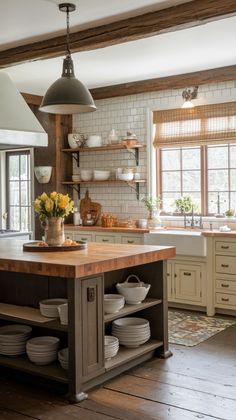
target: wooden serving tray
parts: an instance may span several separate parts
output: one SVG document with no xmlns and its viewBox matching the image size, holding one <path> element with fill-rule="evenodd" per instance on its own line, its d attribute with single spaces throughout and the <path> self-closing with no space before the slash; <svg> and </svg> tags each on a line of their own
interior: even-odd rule
<svg viewBox="0 0 236 420">
<path fill-rule="evenodd" d="M 23 251 L 34 252 L 65 252 L 79 250 L 87 248 L 87 243 L 85 242 L 79 241 L 78 240 L 77 245 L 65 246 L 38 246 L 41 241 L 37 241 L 35 242 L 31 242 L 23 244 Z"/>
</svg>

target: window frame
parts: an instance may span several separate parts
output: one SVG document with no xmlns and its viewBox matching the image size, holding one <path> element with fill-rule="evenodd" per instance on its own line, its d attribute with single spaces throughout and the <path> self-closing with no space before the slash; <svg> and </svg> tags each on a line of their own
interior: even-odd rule
<svg viewBox="0 0 236 420">
<path fill-rule="evenodd" d="M 196 145 L 200 150 L 200 181 L 201 189 L 200 193 L 201 197 L 201 214 L 204 216 L 214 216 L 214 213 L 209 213 L 209 207 L 208 203 L 209 197 L 209 193 L 218 191 L 208 191 L 208 176 L 209 172 L 208 161 L 208 145 Z M 161 150 L 167 148 L 156 148 L 156 176 L 157 194 L 162 196 L 162 161 Z M 231 169 L 236 169 L 230 167 L 230 158 L 231 150 L 230 146 L 234 145 L 234 143 L 229 144 L 221 144 L 209 145 L 209 147 L 227 147 L 227 155 L 228 167 L 219 168 L 227 171 L 228 184 L 229 188 L 227 191 L 221 191 L 228 193 L 228 207 L 232 208 L 231 200 L 230 198 L 231 194 L 230 183 L 230 173 Z M 194 146 L 174 146 L 170 149 L 180 150 L 178 149 L 185 149 L 189 147 L 194 148 Z M 180 169 L 177 171 L 181 173 L 180 179 L 182 180 L 182 175 L 183 171 L 182 166 L 182 159 L 180 156 Z M 170 213 L 165 212 L 161 206 L 164 215 L 168 215 Z M 182 189 L 182 182 L 181 183 L 181 191 Z M 214 168 L 211 169 L 214 170 Z M 188 194 L 191 195 L 191 193 Z"/>
<path fill-rule="evenodd" d="M 21 212 L 22 207 L 28 208 L 28 218 L 29 222 L 28 224 L 27 231 L 31 231 L 32 221 L 32 206 L 31 202 L 32 196 L 32 178 L 31 157 L 31 153 L 30 149 L 26 149 L 22 150 L 17 150 L 11 151 L 9 150 L 5 152 L 5 157 L 6 177 L 5 181 L 6 195 L 6 212 L 10 215 L 10 207 L 19 207 L 19 221 L 20 225 L 19 227 L 19 231 L 25 231 L 22 229 Z M 28 182 L 29 200 L 29 205 L 21 205 L 21 196 L 19 191 L 19 206 L 14 206 L 10 205 L 10 190 L 9 167 L 9 158 L 12 156 L 22 156 L 27 154 L 29 161 L 29 172 L 28 170 L 29 177 L 26 181 Z M 7 218 L 6 228 L 11 230 L 10 221 L 10 217 Z M 19 177 L 18 183 L 20 187 L 22 181 Z"/>
</svg>

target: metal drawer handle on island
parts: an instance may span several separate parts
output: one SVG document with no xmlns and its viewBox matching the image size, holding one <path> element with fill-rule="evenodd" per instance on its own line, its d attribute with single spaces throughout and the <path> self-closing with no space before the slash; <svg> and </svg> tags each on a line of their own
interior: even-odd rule
<svg viewBox="0 0 236 420">
<path fill-rule="evenodd" d="M 229 266 L 228 264 L 221 264 L 221 267 L 226 268 L 230 267 Z"/>
<path fill-rule="evenodd" d="M 102 242 L 108 242 L 110 240 L 106 239 L 102 239 Z"/>
<path fill-rule="evenodd" d="M 191 276 L 191 272 L 184 272 L 183 274 L 186 276 Z"/>
<path fill-rule="evenodd" d="M 223 283 L 222 282 L 221 287 L 228 288 L 229 286 L 229 284 L 225 284 Z"/>
<path fill-rule="evenodd" d="M 229 301 L 229 298 L 221 298 L 222 301 L 227 302 Z"/>
<path fill-rule="evenodd" d="M 83 241 L 87 241 L 87 237 L 81 237 L 82 242 Z"/>
<path fill-rule="evenodd" d="M 129 244 L 133 244 L 134 242 L 134 240 L 127 240 L 128 245 Z"/>
<path fill-rule="evenodd" d="M 229 249 L 229 246 L 225 246 L 223 245 L 222 244 L 221 249 Z"/>
</svg>

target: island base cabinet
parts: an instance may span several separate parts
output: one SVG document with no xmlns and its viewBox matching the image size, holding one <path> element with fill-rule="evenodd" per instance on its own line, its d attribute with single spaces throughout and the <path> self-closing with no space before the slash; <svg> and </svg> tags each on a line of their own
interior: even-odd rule
<svg viewBox="0 0 236 420">
<path fill-rule="evenodd" d="M 32 321 L 16 316 L 16 312 L 11 316 L 4 316 L 0 311 L 0 323 L 21 323 L 33 326 L 33 335 L 55 335 L 60 337 L 61 348 L 69 347 L 69 367 L 68 372 L 63 370 L 58 362 L 45 366 L 36 366 L 28 360 L 27 355 L 13 358 L 0 355 L 0 365 L 29 373 L 67 384 L 68 392 L 67 396 L 70 402 L 80 402 L 86 398 L 88 390 L 149 359 L 154 356 L 169 358 L 170 354 L 168 347 L 168 322 L 167 299 L 166 262 L 162 260 L 106 272 L 87 277 L 77 278 L 60 278 L 34 275 L 4 272 L 0 278 L 1 302 L 22 308 L 27 305 L 39 313 L 39 302 L 41 299 L 68 297 L 69 321 L 68 326 L 62 326 L 58 320 L 41 323 L 36 321 Z M 117 355 L 109 361 L 104 359 L 104 334 L 111 334 L 113 319 L 131 316 L 141 317 L 150 320 L 151 336 L 149 341 L 136 348 L 128 348 L 121 345 Z M 144 301 L 136 305 L 128 304 L 117 313 L 113 314 L 104 314 L 104 293 L 117 293 L 115 285 L 125 281 L 130 274 L 136 275 L 145 283 L 152 284 L 148 294 Z M 25 290 L 30 290 L 33 297 L 30 299 L 27 292 L 24 297 L 23 289 L 20 294 L 20 280 Z M 18 292 L 12 295 L 15 287 Z"/>
</svg>

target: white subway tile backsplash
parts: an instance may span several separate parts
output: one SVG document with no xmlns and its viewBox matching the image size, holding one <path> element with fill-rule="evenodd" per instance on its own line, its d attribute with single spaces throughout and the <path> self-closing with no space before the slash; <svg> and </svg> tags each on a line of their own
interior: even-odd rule
<svg viewBox="0 0 236 420">
<path fill-rule="evenodd" d="M 146 143 L 151 140 L 146 138 L 147 128 L 147 109 L 155 110 L 181 106 L 182 100 L 182 91 L 187 87 L 183 85 L 183 89 L 176 89 L 163 91 L 143 93 L 121 97 L 104 99 L 96 101 L 97 111 L 91 114 L 79 114 L 73 116 L 73 127 L 84 134 L 100 134 L 104 142 L 107 141 L 109 133 L 112 128 L 116 129 L 120 138 L 125 136 L 127 131 L 134 131 L 141 143 Z M 89 192 L 92 199 L 102 204 L 102 211 L 107 212 L 112 212 L 119 217 L 124 217 L 135 216 L 135 218 L 147 217 L 147 212 L 142 203 L 137 201 L 136 196 L 136 192 L 127 185 L 120 184 L 88 185 Z M 80 153 L 80 164 L 81 168 L 91 168 L 111 169 L 114 177 L 116 167 L 135 167 L 135 161 L 132 154 L 125 151 L 117 151 L 113 152 L 107 151 L 103 153 Z M 201 103 L 211 103 L 215 101 L 228 100 L 234 100 L 236 97 L 236 81 L 213 84 L 208 84 L 199 86 L 199 96 Z M 140 152 L 140 160 L 138 170 L 146 179 L 146 150 Z M 146 185 L 140 185 L 140 195 L 143 196 L 146 192 Z M 73 160 L 73 173 L 79 173 L 79 169 Z M 84 197 L 87 188 L 81 187 L 81 197 Z M 78 201 L 77 194 L 75 191 L 74 196 L 76 202 Z M 173 221 L 174 225 L 178 222 Z"/>
</svg>

